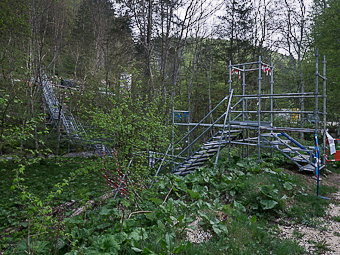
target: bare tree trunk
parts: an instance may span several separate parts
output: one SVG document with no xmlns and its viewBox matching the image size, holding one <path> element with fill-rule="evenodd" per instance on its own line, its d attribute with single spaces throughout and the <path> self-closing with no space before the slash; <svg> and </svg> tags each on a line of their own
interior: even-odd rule
<svg viewBox="0 0 340 255">
<path fill-rule="evenodd" d="M 209 112 L 211 112 L 212 108 L 211 91 L 211 86 L 212 70 L 212 56 L 210 56 L 209 65 L 209 69 L 207 69 L 207 73 L 208 89 L 208 102 Z M 210 116 L 211 122 L 212 124 L 213 122 L 213 116 L 212 112 Z"/>
<path fill-rule="evenodd" d="M 191 103 L 191 99 L 192 87 L 195 74 L 196 70 L 197 60 L 198 57 L 197 56 L 198 49 L 197 51 L 198 46 L 197 45 L 197 41 L 196 44 L 193 54 L 193 60 L 192 64 L 190 80 L 187 86 L 188 100 L 188 110 L 190 114 L 189 115 L 191 118 L 192 114 Z M 188 121 L 191 122 L 191 120 Z"/>
</svg>

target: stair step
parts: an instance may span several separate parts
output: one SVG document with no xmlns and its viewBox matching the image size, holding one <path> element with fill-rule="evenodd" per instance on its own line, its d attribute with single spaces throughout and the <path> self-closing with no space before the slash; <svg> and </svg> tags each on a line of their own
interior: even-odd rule
<svg viewBox="0 0 340 255">
<path fill-rule="evenodd" d="M 203 149 L 199 152 L 202 152 L 208 154 L 210 156 L 214 155 L 215 152 L 218 151 L 218 147 L 219 146 L 215 147 Z"/>
<path fill-rule="evenodd" d="M 202 150 L 198 152 L 193 156 L 192 155 L 192 159 L 194 156 L 198 156 L 194 158 L 196 158 L 200 156 L 198 155 L 206 157 L 210 157 L 214 155 L 216 153 L 208 153 L 207 151 L 203 150 Z"/>
<path fill-rule="evenodd" d="M 179 171 L 183 172 L 182 171 L 194 170 L 199 166 L 191 166 L 189 167 L 182 167 L 178 168 L 175 172 Z"/>
<path fill-rule="evenodd" d="M 183 167 L 188 167 L 202 165 L 206 162 L 201 161 L 199 162 L 194 162 L 188 163 L 190 162 L 182 164 Z"/>
<path fill-rule="evenodd" d="M 259 125 L 258 121 L 254 121 L 247 120 L 243 121 L 231 121 L 230 124 L 232 125 L 245 126 L 249 126 L 258 127 Z M 270 122 L 261 121 L 260 124 L 260 126 L 265 126 L 270 127 Z"/>
<path fill-rule="evenodd" d="M 211 150 L 217 149 L 219 146 L 218 145 L 216 146 L 206 147 L 202 147 L 200 151 L 204 151 L 207 152 Z"/>
<path fill-rule="evenodd" d="M 209 153 L 218 151 L 218 147 L 213 148 L 209 149 L 206 151 Z"/>
<path fill-rule="evenodd" d="M 239 130 L 232 129 L 231 128 L 230 133 L 233 133 L 241 132 L 241 130 Z M 226 134 L 228 134 L 229 132 L 229 130 L 225 130 L 223 133 Z M 221 131 L 220 129 L 220 131 L 218 131 L 218 133 L 222 133 L 222 129 Z"/>
<path fill-rule="evenodd" d="M 203 144 L 202 147 L 215 147 L 221 145 L 219 144 L 224 144 L 228 143 L 224 140 L 221 141 L 221 142 L 218 140 L 214 140 Z"/>
<path fill-rule="evenodd" d="M 273 145 L 285 145 L 290 143 L 292 141 L 288 140 L 283 140 L 281 141 L 278 140 L 274 141 L 269 141 L 267 142 Z"/>
<path fill-rule="evenodd" d="M 257 141 L 258 139 L 258 137 L 249 137 L 241 140 L 248 141 Z"/>
<path fill-rule="evenodd" d="M 278 136 L 280 133 L 262 133 L 261 136 L 268 137 Z"/>
<path fill-rule="evenodd" d="M 288 153 L 296 153 L 296 151 L 301 152 L 306 152 L 306 153 L 310 152 L 309 150 L 305 150 L 299 147 L 293 147 L 289 148 L 285 148 L 281 150 Z"/>
<path fill-rule="evenodd" d="M 310 155 L 300 155 L 302 156 L 296 155 L 298 156 L 294 156 L 293 159 L 296 161 L 301 162 L 305 162 L 307 161 L 305 160 L 310 161 Z"/>
<path fill-rule="evenodd" d="M 203 149 L 206 153 L 210 153 L 218 150 L 218 146 L 214 147 L 204 148 Z"/>
<path fill-rule="evenodd" d="M 225 139 L 230 137 L 231 138 L 237 137 L 237 135 L 230 135 L 226 136 L 215 136 L 212 138 L 218 140 L 222 138 L 220 137 L 225 138 L 221 140 L 224 141 L 225 141 Z"/>
<path fill-rule="evenodd" d="M 193 157 L 188 160 L 186 161 L 189 162 L 193 162 L 206 161 L 210 158 L 206 157 L 199 157 L 193 158 Z"/>
<path fill-rule="evenodd" d="M 300 167 L 299 171 L 305 171 L 314 172 L 315 170 L 315 168 L 313 164 L 309 164 L 305 165 L 301 167 Z"/>
<path fill-rule="evenodd" d="M 211 155 L 210 154 L 197 152 L 198 153 L 196 153 L 192 156 L 189 158 L 194 158 L 195 159 L 205 157 L 210 157 Z"/>
</svg>

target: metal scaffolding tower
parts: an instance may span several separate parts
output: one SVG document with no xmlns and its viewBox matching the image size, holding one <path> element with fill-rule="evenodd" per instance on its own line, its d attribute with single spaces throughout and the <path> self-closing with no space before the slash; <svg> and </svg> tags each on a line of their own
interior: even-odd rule
<svg viewBox="0 0 340 255">
<path fill-rule="evenodd" d="M 326 154 L 326 62 L 324 57 L 322 62 L 323 66 L 323 73 L 319 74 L 319 56 L 316 50 L 315 90 L 310 92 L 283 93 L 274 91 L 274 68 L 273 63 L 269 64 L 263 62 L 260 55 L 258 61 L 238 64 L 229 63 L 229 93 L 221 102 L 198 123 L 194 123 L 186 121 L 176 121 L 180 115 L 191 113 L 184 111 L 173 111 L 173 125 L 186 126 L 191 128 L 178 142 L 173 141 L 158 168 L 156 175 L 163 169 L 171 167 L 173 174 L 185 175 L 193 171 L 215 156 L 215 165 L 218 159 L 221 148 L 228 146 L 229 159 L 231 145 L 242 145 L 242 156 L 248 156 L 251 146 L 257 150 L 258 161 L 261 161 L 263 150 L 278 151 L 297 165 L 300 171 L 315 171 L 316 163 L 314 146 L 305 146 L 298 141 L 293 134 L 308 133 L 321 135 L 323 139 L 322 156 L 320 169 L 324 167 Z M 298 99 L 308 101 L 310 105 L 314 105 L 314 110 L 299 109 L 299 105 L 295 105 L 293 109 L 275 109 L 276 102 L 282 100 L 293 102 Z M 282 121 L 287 115 L 292 116 L 298 121 L 298 117 L 313 116 L 312 120 L 314 128 L 305 126 L 297 127 L 291 124 L 282 125 Z M 257 75 L 257 92 L 252 92 L 248 87 L 246 75 L 253 72 Z M 205 123 L 214 111 L 223 113 L 212 123 Z M 235 75 L 241 84 L 240 94 L 236 94 L 237 87 L 233 87 L 233 79 Z M 320 78 L 322 82 L 322 92 L 320 93 L 319 82 Z M 323 102 L 321 111 L 319 101 Z"/>
</svg>

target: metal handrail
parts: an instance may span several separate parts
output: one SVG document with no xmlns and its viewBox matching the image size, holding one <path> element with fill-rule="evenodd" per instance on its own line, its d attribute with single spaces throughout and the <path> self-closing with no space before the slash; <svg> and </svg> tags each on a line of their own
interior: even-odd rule
<svg viewBox="0 0 340 255">
<path fill-rule="evenodd" d="M 231 101 L 231 99 L 233 95 L 233 88 L 230 93 L 230 97 L 228 102 L 227 111 L 225 115 L 225 119 L 224 120 L 222 133 L 220 137 L 219 142 L 218 150 L 216 156 L 214 167 L 216 167 L 218 160 L 221 146 L 222 138 L 224 135 L 225 128 L 227 120 L 228 115 L 229 117 L 229 112 Z M 234 107 L 242 100 L 240 100 L 232 107 Z M 229 140 L 230 138 L 230 131 L 229 133 Z"/>
<path fill-rule="evenodd" d="M 165 154 L 164 153 L 164 157 L 162 159 L 161 163 L 158 168 L 155 174 L 155 178 L 157 176 L 161 169 L 166 157 L 167 157 L 167 155 L 169 151 L 172 146 L 172 144 L 170 143 Z M 152 186 L 153 182 L 153 180 L 151 184 L 150 188 Z"/>
<path fill-rule="evenodd" d="M 228 95 L 222 99 L 206 116 L 202 118 L 200 122 L 199 122 L 184 136 L 178 141 L 175 144 L 174 142 L 174 147 L 181 142 L 186 138 L 199 126 L 203 123 L 203 121 L 211 115 L 225 100 L 229 98 L 229 95 Z"/>
<path fill-rule="evenodd" d="M 244 99 L 242 97 L 240 100 L 235 103 L 232 107 L 233 110 L 239 103 L 243 102 Z"/>
<path fill-rule="evenodd" d="M 193 141 L 179 153 L 173 158 L 176 159 L 184 152 L 188 149 L 194 144 L 205 134 L 217 124 L 217 122 L 218 122 L 222 119 L 226 112 L 224 113 L 213 123 L 205 130 Z"/>
<path fill-rule="evenodd" d="M 231 90 L 231 93 L 221 101 L 218 105 L 220 105 L 223 100 L 224 103 L 225 99 L 229 98 L 228 104 L 227 111 L 225 112 L 214 122 L 206 129 L 193 141 L 188 145 L 172 159 L 174 160 L 178 159 L 182 153 L 186 151 L 194 144 L 204 135 L 209 131 L 225 116 L 229 114 L 229 110 L 231 102 L 232 94 L 233 94 L 233 90 Z M 197 127 L 210 113 L 204 117 L 195 127 Z M 188 156 L 184 161 L 188 160 L 191 156 Z M 168 165 L 171 162 L 168 162 L 164 167 Z M 216 106 L 211 112 L 217 108 Z"/>
</svg>

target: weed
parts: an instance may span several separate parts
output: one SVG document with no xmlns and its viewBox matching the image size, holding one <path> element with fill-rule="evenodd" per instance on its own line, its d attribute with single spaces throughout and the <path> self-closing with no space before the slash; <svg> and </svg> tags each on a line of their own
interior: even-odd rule
<svg viewBox="0 0 340 255">
<path fill-rule="evenodd" d="M 296 238 L 297 239 L 301 239 L 304 235 L 304 234 L 300 232 L 295 229 L 294 228 L 293 234 Z"/>
<path fill-rule="evenodd" d="M 284 214 L 286 210 L 286 202 L 297 203 L 297 208 L 305 206 L 314 207 L 319 201 L 311 201 L 301 193 L 297 193 L 297 187 L 304 188 L 300 178 L 287 175 L 272 162 L 257 164 L 250 158 L 241 161 L 235 156 L 231 165 L 219 164 L 216 170 L 212 167 L 198 170 L 184 178 L 172 176 L 155 181 L 152 188 L 145 190 L 139 190 L 135 193 L 131 192 L 130 197 L 111 200 L 92 210 L 87 210 L 85 215 L 62 219 L 63 228 L 57 244 L 45 236 L 37 237 L 40 251 L 53 250 L 56 246 L 59 254 L 109 253 L 128 254 L 266 254 L 303 254 L 304 250 L 293 240 L 281 240 L 274 236 L 275 231 L 269 221 L 273 217 Z M 26 169 L 25 184 L 36 194 L 42 193 L 42 199 L 56 183 L 71 176 L 75 176 L 68 186 L 63 187 L 63 192 L 51 202 L 51 207 L 71 199 L 84 201 L 98 197 L 103 193 L 103 181 L 100 176 L 101 164 L 95 160 L 58 159 L 58 160 L 44 160 Z M 200 244 L 192 243 L 186 240 L 186 228 L 199 217 L 199 227 L 213 235 L 211 239 Z M 27 232 L 24 228 L 18 239 L 11 238 L 11 242 L 16 243 L 18 248 L 7 250 L 8 254 L 25 253 L 28 248 L 21 241 Z M 17 203 L 18 211 L 27 209 L 27 204 L 16 197 L 11 200 L 10 193 L 6 193 L 10 205 Z M 7 206 L 0 216 L 8 222 L 2 222 L 4 228 L 9 223 L 5 215 L 13 215 L 13 209 Z M 12 216 L 16 223 L 24 221 L 26 214 Z M 43 178 L 40 171 L 45 171 Z M 10 184 L 2 183 L 7 188 Z M 309 216 L 310 212 L 301 213 Z M 137 211 L 146 213 L 132 213 Z"/>
<path fill-rule="evenodd" d="M 332 163 L 328 163 L 327 168 L 329 170 L 334 173 L 340 174 L 340 162 L 334 162 Z"/>
<path fill-rule="evenodd" d="M 340 216 L 334 216 L 333 215 L 332 220 L 339 222 L 340 222 Z"/>
<path fill-rule="evenodd" d="M 326 196 L 332 193 L 333 193 L 337 192 L 338 188 L 334 186 L 322 185 L 320 185 L 319 190 L 319 194 L 322 196 Z"/>
<path fill-rule="evenodd" d="M 317 254 L 323 254 L 327 251 L 332 251 L 329 247 L 329 246 L 326 241 L 327 240 L 321 240 L 323 241 L 314 242 L 314 241 L 311 243 L 315 244 L 313 246 Z"/>
<path fill-rule="evenodd" d="M 287 214 L 290 217 L 294 218 L 300 223 L 304 223 L 308 222 L 314 217 L 320 217 L 324 215 L 325 214 L 325 210 L 326 206 L 330 203 L 328 201 L 317 196 L 313 194 L 298 194 L 296 198 L 295 203 L 288 209 Z"/>
</svg>

